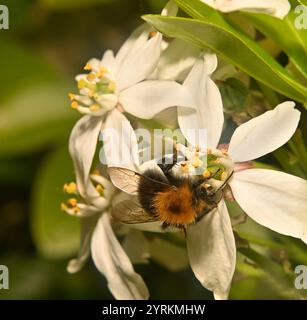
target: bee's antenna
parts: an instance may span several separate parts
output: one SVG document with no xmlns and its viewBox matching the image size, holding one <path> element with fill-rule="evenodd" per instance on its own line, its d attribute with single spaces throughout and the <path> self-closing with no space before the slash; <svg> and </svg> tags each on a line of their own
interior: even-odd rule
<svg viewBox="0 0 307 320">
<path fill-rule="evenodd" d="M 215 192 L 216 193 L 217 193 L 223 189 L 226 185 L 232 176 L 234 172 L 233 170 L 224 182 L 223 185 L 218 188 Z"/>
</svg>

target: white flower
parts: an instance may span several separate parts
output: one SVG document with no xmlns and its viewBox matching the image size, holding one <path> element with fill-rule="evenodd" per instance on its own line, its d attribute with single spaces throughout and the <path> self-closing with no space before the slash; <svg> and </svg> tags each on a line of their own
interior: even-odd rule
<svg viewBox="0 0 307 320">
<path fill-rule="evenodd" d="M 95 173 L 90 176 L 90 181 L 85 188 L 79 184 L 71 183 L 65 185 L 64 189 L 67 193 L 75 195 L 75 198 L 70 198 L 67 202 L 62 204 L 62 209 L 69 214 L 80 218 L 81 222 L 81 236 L 79 253 L 77 258 L 70 261 L 67 267 L 67 271 L 71 273 L 75 273 L 79 271 L 87 261 L 90 253 L 97 268 L 106 278 L 110 291 L 116 299 L 148 299 L 149 295 L 148 290 L 140 275 L 135 272 L 128 256 L 116 237 L 112 227 L 112 218 L 109 212 L 115 190 L 112 184 L 105 178 L 98 173 Z M 80 199 L 80 190 L 83 190 L 84 198 Z"/>
<path fill-rule="evenodd" d="M 277 232 L 298 238 L 307 243 L 307 182 L 300 178 L 281 172 L 262 169 L 248 169 L 239 171 L 235 169 L 229 183 L 235 199 L 246 213 L 257 222 Z M 222 199 L 217 212 L 212 212 L 197 224 L 188 228 L 187 233 L 187 245 L 191 266 L 196 276 L 205 287 L 213 291 L 216 298 L 227 298 L 235 266 L 235 244 L 227 208 Z M 244 162 L 258 158 L 279 148 L 291 138 L 297 128 L 300 117 L 300 112 L 296 110 L 294 102 L 284 102 L 274 109 L 243 124 L 236 129 L 231 139 L 227 155 L 235 163 L 241 167 Z M 216 87 L 211 81 L 206 70 L 213 70 L 216 66 L 216 60 L 211 58 L 204 61 L 198 61 L 184 84 L 191 88 L 197 96 L 198 110 L 194 112 L 182 108 L 178 108 L 180 126 L 188 141 L 193 142 L 188 129 L 207 129 L 208 135 L 198 142 L 200 148 L 209 148 L 213 153 L 217 147 L 222 132 L 223 122 L 221 97 Z M 186 156 L 192 159 L 193 151 L 184 148 L 180 148 L 186 151 Z"/>
<path fill-rule="evenodd" d="M 266 113 L 247 122 L 236 129 L 230 142 L 228 150 L 217 150 L 224 122 L 222 100 L 217 87 L 210 78 L 217 65 L 216 55 L 206 54 L 203 59 L 198 60 L 184 84 L 188 88 L 193 92 L 198 103 L 197 110 L 178 107 L 178 117 L 181 129 L 192 146 L 188 148 L 182 145 L 178 145 L 179 151 L 183 152 L 187 158 L 189 171 L 198 169 L 202 154 L 207 154 L 208 160 L 207 167 L 199 174 L 204 174 L 209 179 L 209 183 L 216 188 L 224 184 L 227 178 L 235 199 L 245 212 L 253 219 L 259 223 L 277 232 L 299 238 L 307 243 L 307 182 L 302 179 L 282 172 L 260 169 L 251 169 L 246 162 L 255 159 L 275 150 L 287 142 L 296 130 L 300 116 L 293 102 L 282 103 L 273 110 Z M 202 285 L 213 292 L 216 299 L 227 299 L 236 263 L 236 247 L 230 219 L 225 202 L 221 200 L 217 209 L 204 216 L 200 222 L 187 226 L 187 249 L 191 267 L 195 275 Z M 162 222 L 158 222 L 138 224 L 129 226 L 149 231 L 160 231 Z M 190 129 L 207 129 L 207 136 L 200 136 L 196 147 L 194 136 L 190 135 Z M 141 165 L 136 161 L 138 171 L 142 172 L 146 167 L 154 165 L 160 170 L 155 161 L 151 161 Z M 186 166 L 177 165 L 173 170 L 182 170 L 185 174 Z M 133 159 L 138 159 L 137 148 L 132 148 Z M 214 170 L 214 164 L 218 165 L 221 169 L 218 175 Z M 126 131 L 126 135 L 133 135 L 132 128 Z"/>
<path fill-rule="evenodd" d="M 185 87 L 173 80 L 147 80 L 157 68 L 161 52 L 162 34 L 157 32 L 153 32 L 148 25 L 141 25 L 123 45 L 115 57 L 109 49 L 104 55 L 102 60 L 92 59 L 86 64 L 85 68 L 90 73 L 77 76 L 78 86 L 80 91 L 80 95 L 70 94 L 72 106 L 86 116 L 79 120 L 72 131 L 69 143 L 70 152 L 73 159 L 78 180 L 80 175 L 88 176 L 88 172 L 80 172 L 78 161 L 79 154 L 84 152 L 86 161 L 93 158 L 97 142 L 101 129 L 108 128 L 108 124 L 116 123 L 120 119 L 124 119 L 123 111 L 130 114 L 143 119 L 150 119 L 163 110 L 179 104 L 188 107 L 195 107 L 194 99 Z M 176 14 L 177 8 L 170 2 L 161 13 L 165 15 Z"/>
<path fill-rule="evenodd" d="M 240 10 L 244 10 L 249 11 L 269 14 L 278 18 L 283 18 L 289 13 L 290 9 L 290 4 L 288 0 L 200 0 L 204 3 L 214 8 L 223 12 L 230 12 Z"/>
</svg>

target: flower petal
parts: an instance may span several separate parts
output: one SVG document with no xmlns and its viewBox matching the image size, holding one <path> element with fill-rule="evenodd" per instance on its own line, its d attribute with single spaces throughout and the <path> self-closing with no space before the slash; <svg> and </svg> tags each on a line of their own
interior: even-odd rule
<svg viewBox="0 0 307 320">
<path fill-rule="evenodd" d="M 169 107 L 177 106 L 178 105 L 186 107 L 194 108 L 195 104 L 194 99 L 188 90 L 181 85 L 173 81 L 144 81 L 124 91 L 120 94 L 119 101 L 127 112 L 137 117 L 144 119 L 150 119 L 163 110 Z"/>
<path fill-rule="evenodd" d="M 186 78 L 188 74 L 195 62 L 200 53 L 200 49 L 180 39 L 174 39 L 168 46 L 167 48 L 161 55 L 157 69 L 154 74 L 153 78 L 161 80 L 171 80 L 182 81 Z"/>
<path fill-rule="evenodd" d="M 93 159 L 97 144 L 99 133 L 101 129 L 102 123 L 102 119 L 98 117 L 94 117 L 87 115 L 81 118 L 76 124 L 73 129 L 70 136 L 69 145 L 69 151 L 73 161 L 75 170 L 77 183 L 79 191 L 82 197 L 95 197 L 99 196 L 99 195 L 91 183 L 89 175 L 92 164 Z"/>
<path fill-rule="evenodd" d="M 110 222 L 110 216 L 106 213 L 101 216 L 98 222 L 93 234 L 91 246 L 91 249 L 93 260 L 98 270 L 106 277 L 108 284 L 110 290 L 116 299 L 125 300 L 133 299 L 136 300 L 148 299 L 149 295 L 148 290 L 140 275 L 135 272 L 131 263 L 127 255 L 124 251 L 117 239 L 112 229 Z"/>
<path fill-rule="evenodd" d="M 238 10 L 243 10 L 262 13 L 266 13 L 279 18 L 283 18 L 287 15 L 290 10 L 290 4 L 288 0 L 244 0 L 246 1 L 238 0 L 200 0 L 210 6 L 223 12 L 230 12 Z"/>
<path fill-rule="evenodd" d="M 240 126 L 236 129 L 231 139 L 228 150 L 229 154 L 235 162 L 242 162 L 252 160 L 260 157 L 277 149 L 287 142 L 292 136 L 294 134 L 299 122 L 300 116 L 300 112 L 295 109 L 295 102 L 287 101 L 277 106 L 274 110 L 268 111 L 261 115 L 256 117 Z"/>
<path fill-rule="evenodd" d="M 138 145 L 135 133 L 130 123 L 124 115 L 115 108 L 107 117 L 102 131 L 101 133 L 100 140 L 103 141 L 103 153 L 100 154 L 100 162 L 109 166 L 118 167 L 122 167 L 129 168 L 133 170 L 137 166 L 139 162 L 138 153 Z"/>
<path fill-rule="evenodd" d="M 194 226 L 188 227 L 187 232 L 187 248 L 191 267 L 196 277 L 204 287 L 212 291 L 216 299 L 227 299 L 227 298 L 235 268 L 236 260 L 236 251 L 235 242 L 230 219 L 225 202 L 223 200 L 219 205 L 218 209 L 204 216 L 202 220 Z"/>
<path fill-rule="evenodd" d="M 254 220 L 260 224 L 282 234 L 300 238 L 307 244 L 307 181 L 303 179 L 282 172 L 264 169 L 249 169 L 239 172 L 235 172 L 230 183 L 231 188 L 235 199 L 244 211 Z"/>
<path fill-rule="evenodd" d="M 190 144 L 199 146 L 204 149 L 208 147 L 216 148 L 220 138 L 222 131 L 224 120 L 222 99 L 218 88 L 208 75 L 214 71 L 216 67 L 216 56 L 213 54 L 207 54 L 204 58 L 198 60 L 184 83 L 184 85 L 192 94 L 195 97 L 197 106 L 197 111 L 185 108 L 178 107 L 178 122 L 183 133 Z"/>
<path fill-rule="evenodd" d="M 147 24 L 138 28 L 126 42 L 116 56 L 117 68 L 117 90 L 119 92 L 147 78 L 156 68 L 160 57 L 161 52 L 162 34 L 157 32 L 153 37 L 149 38 L 151 29 Z"/>
<path fill-rule="evenodd" d="M 96 225 L 97 219 L 96 217 L 92 218 L 85 218 L 81 219 L 81 232 L 80 247 L 78 255 L 79 256 L 75 259 L 70 260 L 67 266 L 67 271 L 70 273 L 75 273 L 81 270 L 86 262 L 90 254 L 90 242 L 95 225 Z"/>
</svg>

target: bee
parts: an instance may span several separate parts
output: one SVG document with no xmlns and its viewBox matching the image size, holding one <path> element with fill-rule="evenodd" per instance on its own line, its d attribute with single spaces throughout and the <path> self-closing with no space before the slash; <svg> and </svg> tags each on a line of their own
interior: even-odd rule
<svg viewBox="0 0 307 320">
<path fill-rule="evenodd" d="M 163 229 L 170 227 L 180 228 L 184 231 L 188 225 L 197 223 L 207 214 L 216 208 L 223 196 L 223 190 L 232 174 L 232 172 L 219 188 L 213 188 L 209 183 L 208 179 L 201 175 L 178 175 L 173 172 L 173 167 L 180 164 L 174 161 L 172 164 L 165 164 L 163 160 L 162 164 L 158 164 L 153 168 L 146 169 L 142 174 L 132 170 L 118 167 L 109 167 L 109 174 L 114 185 L 123 191 L 134 196 L 132 199 L 122 201 L 113 207 L 112 215 L 116 219 L 127 224 L 134 224 L 161 221 Z"/>
</svg>

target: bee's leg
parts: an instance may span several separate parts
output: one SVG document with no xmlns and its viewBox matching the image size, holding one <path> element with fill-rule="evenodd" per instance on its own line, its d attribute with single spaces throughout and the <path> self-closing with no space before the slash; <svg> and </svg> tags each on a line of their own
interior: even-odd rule
<svg viewBox="0 0 307 320">
<path fill-rule="evenodd" d="M 217 207 L 217 204 L 213 203 L 215 204 L 213 204 L 209 207 L 207 208 L 199 214 L 196 218 L 196 222 L 197 222 L 201 221 L 203 217 L 209 213 Z"/>
</svg>

